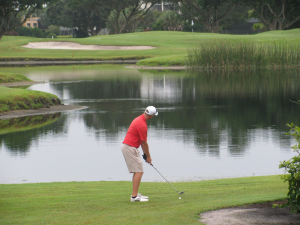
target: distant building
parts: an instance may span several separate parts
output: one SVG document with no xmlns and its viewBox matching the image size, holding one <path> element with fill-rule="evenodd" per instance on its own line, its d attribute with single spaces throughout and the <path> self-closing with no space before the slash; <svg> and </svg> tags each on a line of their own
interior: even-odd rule
<svg viewBox="0 0 300 225">
<path fill-rule="evenodd" d="M 72 35 L 73 37 L 74 33 L 74 28 L 69 28 L 60 26 L 59 28 L 60 30 L 60 35 L 63 36 L 67 36 Z"/>
<path fill-rule="evenodd" d="M 23 24 L 23 26 L 27 27 L 28 28 L 33 28 L 37 27 L 38 28 L 40 27 L 40 23 L 39 22 L 40 18 L 38 17 L 34 17 L 30 16 Z"/>
<path fill-rule="evenodd" d="M 175 3 L 171 3 L 166 1 L 161 1 L 161 3 L 158 3 L 154 5 L 151 9 L 151 10 L 162 11 L 175 11 L 174 4 Z"/>
<path fill-rule="evenodd" d="M 154 5 L 151 9 L 151 10 L 160 11 L 160 12 L 163 11 L 171 11 L 169 10 L 175 11 L 174 4 L 175 3 L 171 3 L 166 1 L 161 1 L 161 3 L 154 4 Z M 149 8 L 151 4 L 149 2 L 146 6 L 146 8 Z M 141 8 L 144 8 L 145 6 L 145 4 L 142 4 Z"/>
<path fill-rule="evenodd" d="M 110 33 L 110 29 L 106 28 L 102 28 L 98 34 L 99 35 L 109 35 Z"/>
</svg>

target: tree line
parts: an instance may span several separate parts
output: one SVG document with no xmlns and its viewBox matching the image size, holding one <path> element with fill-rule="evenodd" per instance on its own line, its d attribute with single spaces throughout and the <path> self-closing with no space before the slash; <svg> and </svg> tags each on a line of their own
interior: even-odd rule
<svg viewBox="0 0 300 225">
<path fill-rule="evenodd" d="M 6 33 L 20 26 L 32 15 L 39 16 L 41 25 L 44 30 L 51 25 L 62 26 L 72 28 L 76 28 L 76 37 L 86 37 L 90 35 L 97 35 L 102 28 L 109 28 L 111 33 L 116 34 L 132 32 L 140 30 L 187 30 L 191 31 L 192 28 L 197 31 L 217 33 L 222 29 L 225 29 L 234 24 L 245 22 L 249 17 L 258 18 L 265 30 L 281 30 L 294 28 L 300 26 L 300 0 L 180 0 L 171 0 L 167 2 L 169 4 L 172 11 L 168 12 L 155 12 L 151 9 L 162 0 L 148 0 L 144 1 L 138 0 L 21 0 L 17 1 L 7 0 L 0 0 L 0 39 Z"/>
<path fill-rule="evenodd" d="M 295 23 L 300 20 L 300 0 L 185 0 L 181 1 L 172 1 L 179 5 L 181 10 L 187 14 L 189 14 L 191 19 L 194 19 L 194 23 L 198 23 L 203 25 L 205 31 L 210 32 L 217 33 L 223 21 L 231 14 L 235 11 L 241 9 L 241 7 L 246 7 L 249 9 L 250 17 L 258 18 L 264 25 L 267 30 L 282 30 L 288 28 Z"/>
</svg>

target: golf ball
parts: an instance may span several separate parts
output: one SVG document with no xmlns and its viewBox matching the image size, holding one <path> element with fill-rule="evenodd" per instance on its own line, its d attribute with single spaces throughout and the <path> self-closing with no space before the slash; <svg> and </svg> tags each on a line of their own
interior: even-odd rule
<svg viewBox="0 0 300 225">
<path fill-rule="evenodd" d="M 181 199 L 181 197 L 178 198 Z"/>
</svg>

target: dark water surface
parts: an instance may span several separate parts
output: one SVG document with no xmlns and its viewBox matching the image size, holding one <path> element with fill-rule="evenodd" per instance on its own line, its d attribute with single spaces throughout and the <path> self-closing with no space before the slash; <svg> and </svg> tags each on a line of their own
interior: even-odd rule
<svg viewBox="0 0 300 225">
<path fill-rule="evenodd" d="M 142 113 L 149 104 L 157 107 L 159 115 L 148 122 L 148 141 L 154 165 L 169 181 L 182 181 L 278 174 L 284 173 L 278 167 L 280 161 L 288 159 L 295 155 L 291 148 L 295 141 L 285 134 L 289 130 L 286 124 L 292 122 L 299 125 L 300 106 L 288 101 L 300 99 L 300 70 L 207 71 L 192 72 L 150 71 L 127 69 L 122 66 L 105 66 L 32 67 L 26 68 L 0 68 L 4 72 L 14 72 L 27 75 L 30 79 L 46 81 L 48 83 L 33 85 L 29 89 L 49 92 L 61 97 L 63 104 L 87 106 L 87 109 L 44 116 L 19 118 L 11 120 L 0 120 L 0 183 L 46 182 L 63 181 L 131 180 L 120 147 L 131 121 Z M 145 164 L 144 181 L 164 181 L 153 168 Z"/>
</svg>

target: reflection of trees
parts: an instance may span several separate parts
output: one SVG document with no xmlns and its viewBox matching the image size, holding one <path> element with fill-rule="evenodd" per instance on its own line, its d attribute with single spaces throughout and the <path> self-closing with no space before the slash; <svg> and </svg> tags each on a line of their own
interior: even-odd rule
<svg viewBox="0 0 300 225">
<path fill-rule="evenodd" d="M 220 155 L 220 148 L 226 147 L 231 155 L 243 155 L 254 137 L 258 135 L 265 139 L 272 137 L 274 141 L 279 141 L 281 146 L 289 149 L 289 138 L 284 136 L 287 123 L 300 121 L 295 103 L 291 104 L 287 99 L 298 99 L 300 92 L 300 79 L 298 70 L 250 70 L 248 71 L 199 71 L 198 73 L 170 72 L 153 73 L 147 72 L 139 78 L 133 79 L 112 79 L 98 80 L 94 82 L 83 82 L 63 84 L 52 84 L 54 88 L 66 89 L 74 99 L 94 99 L 95 101 L 86 102 L 81 104 L 89 106 L 90 113 L 84 114 L 83 118 L 87 127 L 99 137 L 104 136 L 110 141 L 115 139 L 120 131 L 126 131 L 133 118 L 141 114 L 144 108 L 149 104 L 154 105 L 160 109 L 159 116 L 150 122 L 151 126 L 160 129 L 172 129 L 183 131 L 183 140 L 191 140 L 190 136 L 194 135 L 192 139 L 201 153 L 216 156 Z"/>
<path fill-rule="evenodd" d="M 57 113 L 53 114 L 23 117 L 6 120 L 0 120 L 0 128 L 2 135 L 0 135 L 0 146 L 3 145 L 13 154 L 16 155 L 18 154 L 25 155 L 35 141 L 39 138 L 48 135 L 49 133 L 54 134 L 59 134 L 64 131 L 65 123 L 65 117 L 60 118 L 62 113 Z M 52 124 L 56 121 L 55 125 Z"/>
<path fill-rule="evenodd" d="M 139 90 L 140 86 L 140 80 L 129 80 L 119 79 L 107 80 L 100 81 L 90 81 L 62 83 L 55 83 L 50 85 L 61 93 L 65 92 L 67 89 L 71 99 L 93 99 L 116 98 L 140 98 L 140 92 Z"/>
<path fill-rule="evenodd" d="M 287 130 L 286 124 L 292 121 L 299 121 L 299 117 L 295 106 L 288 101 L 289 98 L 294 98 L 300 94 L 300 80 L 297 74 L 299 71 L 292 70 L 288 71 L 278 71 L 265 70 L 263 71 L 240 71 L 214 72 L 208 71 L 192 74 L 177 83 L 182 82 L 182 98 L 181 109 L 167 114 L 157 118 L 157 123 L 163 123 L 165 127 L 188 130 L 194 130 L 195 134 L 195 141 L 198 146 L 207 146 L 207 148 L 201 148 L 200 150 L 214 152 L 220 145 L 222 137 L 226 136 L 227 146 L 231 154 L 235 155 L 242 154 L 253 136 L 251 131 L 258 128 L 267 129 L 274 125 L 276 132 L 272 132 L 272 137 L 283 139 L 281 132 Z M 283 142 L 288 149 L 287 143 L 285 139 Z M 266 138 L 268 134 L 263 134 Z"/>
<path fill-rule="evenodd" d="M 89 111 L 93 111 L 96 113 L 88 113 L 84 115 L 84 120 L 87 127 L 92 130 L 96 130 L 95 134 L 98 138 L 100 135 L 99 131 L 104 132 L 108 141 L 116 138 L 120 128 L 128 126 L 128 121 L 132 120 L 132 109 L 136 108 L 138 104 L 140 96 L 140 84 L 141 78 L 119 79 L 116 78 L 110 79 L 105 78 L 104 80 L 89 82 L 91 81 L 68 83 L 62 83 L 52 84 L 52 87 L 62 92 L 67 90 L 69 93 L 72 99 L 82 100 L 87 99 L 91 101 L 80 103 L 81 104 L 87 106 Z M 104 101 L 96 101 L 100 99 Z M 140 111 L 136 114 L 139 115 Z"/>
<path fill-rule="evenodd" d="M 61 113 L 57 113 L 53 114 L 50 114 L 33 116 L 19 117 L 20 118 L 4 119 L 0 120 L 0 134 L 4 134 L 14 132 L 29 130 L 43 126 L 50 124 L 56 121 L 61 115 Z"/>
</svg>

